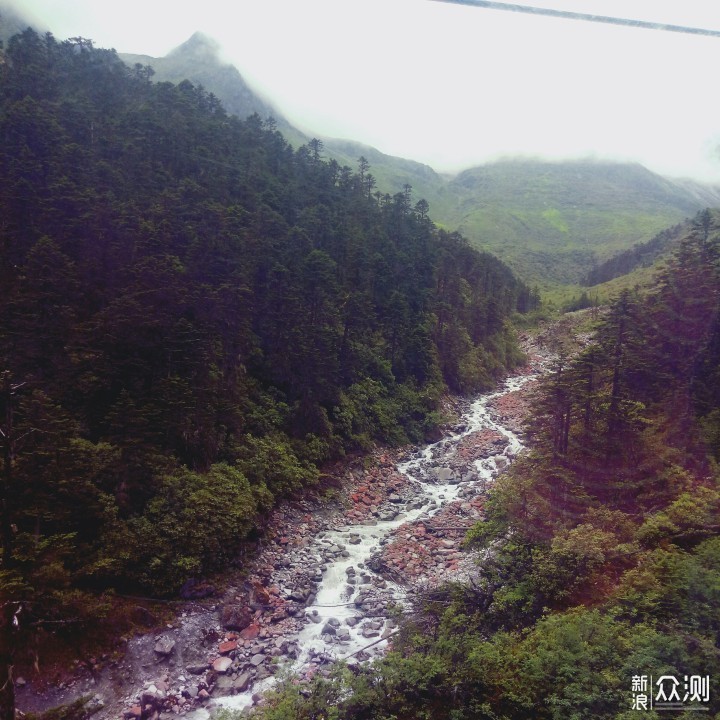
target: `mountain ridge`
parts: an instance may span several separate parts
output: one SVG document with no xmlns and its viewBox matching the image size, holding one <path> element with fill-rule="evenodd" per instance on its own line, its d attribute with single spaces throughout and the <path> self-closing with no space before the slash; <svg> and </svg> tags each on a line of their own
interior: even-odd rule
<svg viewBox="0 0 720 720">
<path fill-rule="evenodd" d="M 323 144 L 323 156 L 353 169 L 362 155 L 369 161 L 377 192 L 392 195 L 412 186 L 414 200 L 424 199 L 430 204 L 430 215 L 441 228 L 462 231 L 474 247 L 496 254 L 527 280 L 545 286 L 577 282 L 599 262 L 638 243 L 647 241 L 665 228 L 682 221 L 705 207 L 720 205 L 720 189 L 688 179 L 666 179 L 639 165 L 582 160 L 560 162 L 520 158 L 504 159 L 451 174 L 440 173 L 428 165 L 411 159 L 396 157 L 353 139 L 319 137 Z M 242 118 L 256 113 L 262 118 L 272 117 L 289 143 L 296 148 L 309 142 L 311 137 L 297 128 L 273 104 L 250 86 L 235 66 L 221 60 L 219 43 L 200 31 L 159 59 L 148 55 L 117 53 L 126 64 L 150 65 L 154 71 L 154 80 L 178 83 L 186 79 L 216 95 L 228 112 Z M 596 186 L 591 188 L 586 177 L 587 192 L 574 200 L 581 212 L 568 201 L 578 184 L 568 180 L 552 193 L 552 188 L 526 185 L 531 174 L 537 176 L 540 167 L 546 176 L 583 168 L 586 175 L 598 176 Z M 633 207 L 618 215 L 616 204 L 601 200 L 607 192 L 607 172 L 616 174 L 616 196 L 625 200 L 638 192 L 626 176 L 641 180 L 648 193 Z M 15 13 L 11 27 L 7 27 L 9 16 L 0 8 L 0 29 L 15 30 L 26 23 Z M 517 207 L 518 187 L 526 184 L 521 207 Z M 547 205 L 540 208 L 538 198 Z M 534 199 L 535 209 L 528 209 Z"/>
<path fill-rule="evenodd" d="M 449 176 L 411 159 L 395 157 L 358 141 L 320 136 L 324 157 L 355 168 L 360 155 L 368 161 L 379 192 L 392 195 L 412 185 L 414 199 L 424 198 L 430 205 L 430 215 L 441 227 L 462 232 L 475 247 L 498 255 L 525 279 L 545 285 L 576 283 L 598 263 L 641 242 L 647 241 L 666 228 L 681 222 L 705 207 L 720 205 L 720 188 L 685 179 L 676 180 L 661 176 L 636 163 L 580 159 L 561 162 L 537 159 L 510 158 L 467 169 Z M 220 61 L 217 42 L 198 32 L 162 59 L 120 54 L 126 62 L 138 61 L 154 66 L 157 78 L 179 82 L 181 74 L 216 94 L 231 113 L 273 115 L 289 142 L 296 147 L 312 139 L 293 125 L 249 87 L 237 69 Z"/>
</svg>

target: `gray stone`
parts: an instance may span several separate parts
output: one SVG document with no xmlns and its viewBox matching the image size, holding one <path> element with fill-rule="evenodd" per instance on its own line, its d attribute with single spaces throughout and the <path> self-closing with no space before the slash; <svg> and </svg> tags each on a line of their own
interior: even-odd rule
<svg viewBox="0 0 720 720">
<path fill-rule="evenodd" d="M 257 667 L 263 664 L 266 658 L 265 654 L 257 653 L 250 659 L 250 663 L 256 667 Z"/>
<path fill-rule="evenodd" d="M 198 664 L 186 666 L 186 671 L 191 674 L 198 675 L 204 673 L 209 667 L 207 663 L 205 664 Z"/>
<path fill-rule="evenodd" d="M 157 654 L 165 656 L 170 655 L 173 651 L 175 647 L 176 643 L 172 638 L 167 637 L 163 637 L 158 640 L 154 648 L 154 650 Z"/>
<path fill-rule="evenodd" d="M 235 687 L 239 692 L 243 692 L 248 689 L 252 681 L 252 676 L 249 672 L 245 672 L 238 676 L 235 682 Z"/>
<path fill-rule="evenodd" d="M 215 685 L 216 691 L 218 691 L 217 694 L 231 694 L 235 689 L 235 683 L 234 679 L 229 676 L 225 675 L 217 678 Z"/>
<path fill-rule="evenodd" d="M 327 634 L 331 635 L 335 635 L 337 629 L 328 622 L 325 625 L 322 629 L 321 634 L 323 635 Z"/>
<path fill-rule="evenodd" d="M 446 483 L 452 478 L 454 473 L 452 469 L 448 467 L 442 467 L 435 470 L 435 476 L 439 482 Z"/>
</svg>

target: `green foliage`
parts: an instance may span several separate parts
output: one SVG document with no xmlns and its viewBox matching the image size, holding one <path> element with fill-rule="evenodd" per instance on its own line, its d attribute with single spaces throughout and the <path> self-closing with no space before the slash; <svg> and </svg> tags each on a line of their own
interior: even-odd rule
<svg viewBox="0 0 720 720">
<path fill-rule="evenodd" d="M 212 466 L 208 472 L 201 474 L 185 469 L 163 477 L 157 494 L 148 504 L 142 516 L 134 518 L 128 524 L 127 549 L 111 548 L 111 552 L 126 553 L 133 559 L 132 579 L 158 593 L 177 590 L 187 578 L 207 570 L 221 567 L 231 561 L 240 541 L 255 527 L 259 508 L 267 508 L 272 498 L 264 484 L 251 485 L 240 470 L 221 463 Z"/>
<path fill-rule="evenodd" d="M 684 188 L 672 185 L 639 165 L 595 163 L 583 161 L 560 163 L 521 161 L 504 161 L 464 171 L 451 180 L 445 191 L 445 201 L 437 207 L 434 217 L 445 226 L 456 228 L 468 237 L 472 244 L 497 254 L 524 278 L 545 287 L 581 281 L 595 265 L 637 243 L 644 242 L 699 210 L 698 201 Z"/>
<path fill-rule="evenodd" d="M 318 475 L 317 468 L 310 463 L 302 463 L 294 451 L 288 438 L 268 436 L 262 437 L 246 436 L 243 440 L 238 466 L 253 487 L 263 489 L 266 501 L 274 496 L 284 496 L 311 486 L 316 483 Z M 263 509 L 268 509 L 267 504 Z"/>
</svg>

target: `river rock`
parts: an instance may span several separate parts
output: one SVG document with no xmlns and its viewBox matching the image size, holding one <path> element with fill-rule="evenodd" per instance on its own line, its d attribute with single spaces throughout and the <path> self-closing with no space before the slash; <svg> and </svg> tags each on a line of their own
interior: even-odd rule
<svg viewBox="0 0 720 720">
<path fill-rule="evenodd" d="M 221 673 L 225 673 L 231 666 L 233 662 L 231 658 L 227 657 L 217 658 L 212 664 L 212 667 L 215 672 Z"/>
<path fill-rule="evenodd" d="M 435 470 L 434 475 L 438 482 L 442 483 L 446 483 L 452 478 L 454 474 L 452 469 L 448 467 L 440 467 Z"/>
<path fill-rule="evenodd" d="M 222 607 L 220 620 L 223 627 L 229 630 L 244 630 L 252 621 L 253 616 L 249 608 L 235 604 L 227 604 Z"/>
<path fill-rule="evenodd" d="M 251 659 L 250 658 L 250 663 L 256 667 L 257 667 L 263 664 L 267 656 L 261 653 L 256 653 L 258 654 L 253 655 Z"/>
<path fill-rule="evenodd" d="M 203 664 L 198 664 L 190 665 L 186 666 L 186 671 L 191 674 L 199 675 L 205 672 L 209 667 L 207 663 Z"/>
<path fill-rule="evenodd" d="M 237 650 L 238 642 L 237 640 L 226 640 L 225 642 L 221 642 L 218 646 L 218 652 L 222 655 L 226 655 L 234 650 Z"/>
<path fill-rule="evenodd" d="M 252 676 L 249 672 L 245 672 L 238 676 L 235 682 L 235 687 L 239 692 L 243 692 L 248 689 L 252 681 Z"/>
</svg>

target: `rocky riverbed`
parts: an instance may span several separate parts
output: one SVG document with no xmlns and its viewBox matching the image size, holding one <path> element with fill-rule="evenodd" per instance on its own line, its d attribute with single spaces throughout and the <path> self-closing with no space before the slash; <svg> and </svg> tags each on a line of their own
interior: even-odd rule
<svg viewBox="0 0 720 720">
<path fill-rule="evenodd" d="M 227 590 L 221 600 L 191 603 L 161 632 L 130 639 L 124 659 L 76 680 L 57 692 L 58 703 L 84 694 L 95 695 L 104 706 L 98 718 L 209 718 L 213 707 L 246 708 L 258 701 L 280 667 L 289 667 L 298 674 L 309 677 L 340 657 L 350 664 L 366 661 L 385 651 L 396 626 L 390 608 L 407 606 L 409 592 L 465 576 L 473 561 L 460 545 L 466 530 L 481 518 L 488 484 L 509 464 L 522 447 L 519 435 L 533 382 L 547 362 L 537 347 L 528 346 L 529 362 L 498 391 L 462 404 L 459 421 L 436 444 L 394 452 L 379 450 L 344 467 L 337 480 L 338 497 L 331 502 L 300 501 L 284 503 L 274 511 L 268 530 L 243 582 Z M 20 699 L 31 692 L 32 688 L 22 688 Z"/>
</svg>

